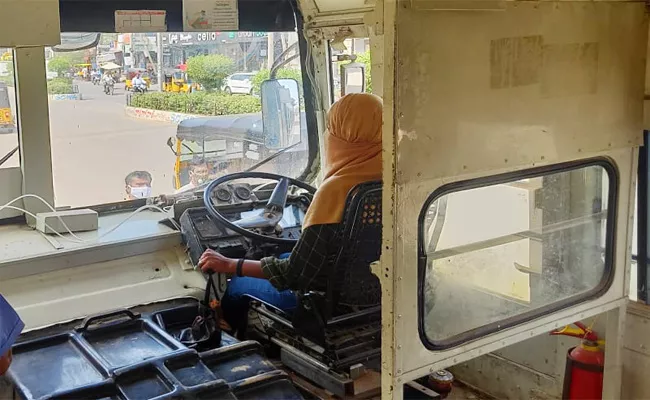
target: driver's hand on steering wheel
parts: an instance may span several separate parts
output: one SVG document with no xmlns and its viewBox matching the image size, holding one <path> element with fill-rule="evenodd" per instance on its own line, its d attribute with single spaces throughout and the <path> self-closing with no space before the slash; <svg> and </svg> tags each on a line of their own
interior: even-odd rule
<svg viewBox="0 0 650 400">
<path fill-rule="evenodd" d="M 202 255 L 199 260 L 198 265 L 204 273 L 212 272 L 217 273 L 234 273 L 236 269 L 236 260 L 224 256 L 214 250 L 208 249 Z"/>
</svg>

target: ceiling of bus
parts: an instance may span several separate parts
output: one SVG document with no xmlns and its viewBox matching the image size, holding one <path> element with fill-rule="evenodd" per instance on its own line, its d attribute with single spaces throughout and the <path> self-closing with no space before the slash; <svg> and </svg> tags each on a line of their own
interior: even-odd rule
<svg viewBox="0 0 650 400">
<path fill-rule="evenodd" d="M 114 14 L 116 10 L 136 10 L 149 9 L 166 10 L 168 31 L 175 32 L 182 31 L 182 0 L 60 0 L 60 6 L 61 32 L 114 32 L 115 18 Z M 239 0 L 240 31 L 290 31 L 295 30 L 295 16 L 293 11 L 296 6 L 296 0 Z"/>
</svg>

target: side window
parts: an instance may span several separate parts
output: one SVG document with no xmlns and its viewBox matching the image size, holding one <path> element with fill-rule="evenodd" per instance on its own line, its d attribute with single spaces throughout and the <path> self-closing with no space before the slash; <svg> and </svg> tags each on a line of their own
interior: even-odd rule
<svg viewBox="0 0 650 400">
<path fill-rule="evenodd" d="M 369 38 L 350 38 L 341 43 L 335 44 L 330 41 L 330 89 L 332 102 L 338 100 L 342 95 L 341 64 L 357 63 L 362 65 L 364 69 L 365 81 L 363 83 L 365 87 L 365 92 L 372 93 L 371 69 L 370 42 Z M 359 78 L 359 82 L 351 82 L 361 85 L 361 81 Z"/>
<path fill-rule="evenodd" d="M 420 216 L 418 245 L 419 257 L 419 304 L 420 334 L 426 346 L 432 349 L 448 348 L 596 296 L 606 290 L 610 284 L 616 185 L 616 175 L 613 166 L 601 159 L 586 163 L 574 164 L 449 184 L 437 189 L 425 204 Z"/>
<path fill-rule="evenodd" d="M 15 81 L 13 57 L 13 50 L 8 48 L 0 48 L 0 168 L 11 168 L 20 166 L 18 135 L 16 120 L 16 102 Z"/>
</svg>

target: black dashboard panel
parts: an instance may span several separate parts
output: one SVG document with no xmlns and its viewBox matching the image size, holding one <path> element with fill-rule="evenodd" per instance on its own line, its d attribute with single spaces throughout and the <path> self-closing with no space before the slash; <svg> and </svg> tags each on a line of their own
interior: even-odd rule
<svg viewBox="0 0 650 400">
<path fill-rule="evenodd" d="M 255 243 L 239 234 L 228 229 L 215 222 L 204 207 L 188 208 L 182 215 L 180 219 L 181 231 L 191 259 L 194 265 L 196 265 L 202 253 L 208 248 L 219 252 L 227 257 L 236 258 L 249 258 L 254 259 L 291 251 L 291 247 L 265 243 Z M 302 218 L 304 214 L 301 207 L 290 204 L 285 212 L 287 216 L 284 220 L 283 229 L 277 233 L 277 237 L 296 240 L 300 238 Z M 228 211 L 222 211 L 225 217 L 231 220 L 237 220 L 244 214 L 250 212 L 250 204 L 232 208 Z"/>
</svg>

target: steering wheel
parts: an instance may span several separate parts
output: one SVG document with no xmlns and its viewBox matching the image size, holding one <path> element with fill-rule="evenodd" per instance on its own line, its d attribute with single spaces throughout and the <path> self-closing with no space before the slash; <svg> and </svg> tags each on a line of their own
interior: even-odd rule
<svg viewBox="0 0 650 400">
<path fill-rule="evenodd" d="M 297 242 L 297 239 L 286 239 L 273 237 L 259 234 L 249 230 L 254 228 L 267 229 L 274 228 L 282 219 L 288 193 L 289 185 L 293 185 L 305 190 L 312 194 L 316 192 L 315 188 L 307 184 L 297 180 L 280 175 L 270 173 L 258 172 L 240 172 L 222 176 L 211 182 L 206 188 L 204 192 L 204 204 L 209 214 L 217 221 L 222 224 L 227 228 L 244 236 L 250 239 L 271 243 L 294 246 Z M 212 201 L 212 192 L 219 186 L 230 181 L 244 178 L 255 178 L 275 180 L 277 183 L 265 207 L 256 215 L 231 222 L 220 213 L 215 207 Z"/>
</svg>

